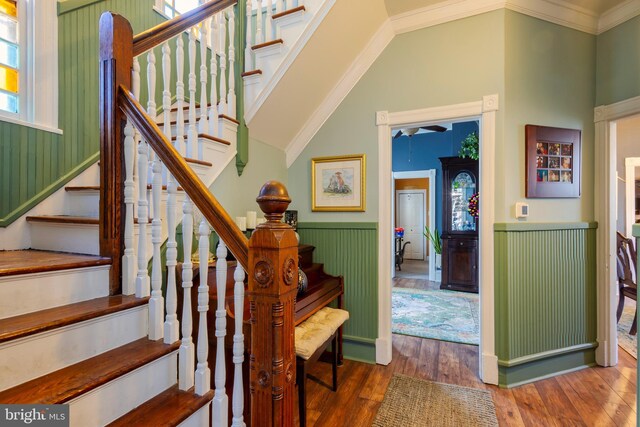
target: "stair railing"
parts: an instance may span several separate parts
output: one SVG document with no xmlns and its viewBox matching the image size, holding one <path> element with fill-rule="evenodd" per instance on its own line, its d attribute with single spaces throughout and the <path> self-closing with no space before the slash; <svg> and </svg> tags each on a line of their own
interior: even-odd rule
<svg viewBox="0 0 640 427">
<path fill-rule="evenodd" d="M 229 426 L 228 412 L 231 407 L 231 426 L 244 425 L 243 379 L 244 339 L 242 331 L 246 271 L 251 319 L 250 381 L 252 425 L 292 425 L 295 378 L 295 357 L 293 345 L 294 308 L 297 278 L 297 244 L 293 231 L 280 220 L 290 201 L 285 188 L 280 183 L 268 182 L 261 190 L 257 200 L 268 221 L 256 230 L 249 241 L 189 165 L 186 158 L 202 151 L 197 145 L 199 131 L 220 132 L 220 121 L 235 114 L 234 69 L 234 0 L 218 0 L 210 2 L 134 37 L 129 22 L 117 14 L 105 12 L 100 19 L 101 163 L 100 240 L 101 255 L 113 258 L 110 286 L 112 292 L 135 293 L 139 297 L 149 297 L 149 338 L 170 343 L 181 341 L 179 352 L 178 385 L 199 395 L 213 394 L 212 415 L 213 425 Z M 238 262 L 234 275 L 234 318 L 233 353 L 234 375 L 231 406 L 225 391 L 225 352 L 226 320 L 225 291 L 227 278 L 226 255 L 227 247 Z M 211 371 L 208 365 L 208 343 L 207 316 L 209 300 L 208 278 L 209 232 L 211 227 L 218 235 L 215 334 L 217 345 L 214 372 L 215 393 L 211 391 Z M 193 272 L 191 251 L 194 229 L 199 237 L 200 283 L 197 292 L 197 350 L 193 341 L 191 295 Z M 178 185 L 183 189 L 182 206 L 183 261 L 182 266 L 182 318 L 178 320 L 176 271 L 178 258 Z M 162 292 L 161 249 L 163 229 L 167 236 L 166 248 L 167 288 Z M 156 81 L 162 81 L 162 130 L 157 126 Z M 176 80 L 172 80 L 171 46 L 175 46 Z M 200 85 L 197 80 L 196 56 L 200 43 Z M 146 110 L 141 106 L 140 93 L 145 86 L 147 91 Z M 202 215 L 202 221 L 194 226 L 194 205 Z M 186 119 L 182 113 L 187 89 L 189 107 Z M 141 62 L 146 62 L 146 85 L 142 83 Z M 175 118 L 172 113 L 173 85 L 177 107 Z M 152 274 L 149 278 L 147 253 L 151 253 Z M 185 89 L 184 74 L 185 62 L 188 66 L 188 83 Z M 151 221 L 151 243 L 147 240 L 149 217 Z M 165 182 L 168 195 L 164 202 L 162 188 Z M 157 62 L 161 64 L 161 79 L 157 78 Z M 194 101 L 200 88 L 200 108 Z M 186 56 L 183 34 L 188 33 Z M 137 233 L 134 215 L 137 201 Z"/>
</svg>

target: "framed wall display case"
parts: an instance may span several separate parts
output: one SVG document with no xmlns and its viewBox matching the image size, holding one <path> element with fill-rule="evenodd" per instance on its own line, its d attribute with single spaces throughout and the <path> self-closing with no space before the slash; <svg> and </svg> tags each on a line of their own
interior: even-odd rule
<svg viewBox="0 0 640 427">
<path fill-rule="evenodd" d="M 581 135 L 581 130 L 548 127 L 533 125 L 525 125 L 526 153 L 526 198 L 575 198 L 580 197 Z"/>
</svg>

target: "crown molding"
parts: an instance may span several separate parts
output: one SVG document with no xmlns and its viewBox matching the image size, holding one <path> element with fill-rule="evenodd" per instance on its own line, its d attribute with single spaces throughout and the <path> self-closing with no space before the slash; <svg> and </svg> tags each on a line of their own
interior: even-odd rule
<svg viewBox="0 0 640 427">
<path fill-rule="evenodd" d="M 602 14 L 599 20 L 598 27 L 598 34 L 605 32 L 639 15 L 640 15 L 640 0 L 628 0 L 615 7 L 610 9 Z"/>
<path fill-rule="evenodd" d="M 357 56 L 341 79 L 329 93 L 285 149 L 287 167 L 291 166 L 314 136 L 353 88 L 395 36 L 390 20 L 386 20 L 375 33 L 361 53 Z"/>
<path fill-rule="evenodd" d="M 390 18 L 394 30 L 396 34 L 400 34 L 472 16 L 503 8 L 505 7 L 505 0 L 448 0 L 443 2 L 403 13 Z"/>
<path fill-rule="evenodd" d="M 391 17 L 391 21 L 396 34 L 412 31 L 504 8 L 571 28 L 592 34 L 597 34 L 599 26 L 598 16 L 590 10 L 573 5 L 561 0 L 448 0 L 437 4 L 407 12 Z M 640 0 L 629 0 L 635 2 Z"/>
</svg>

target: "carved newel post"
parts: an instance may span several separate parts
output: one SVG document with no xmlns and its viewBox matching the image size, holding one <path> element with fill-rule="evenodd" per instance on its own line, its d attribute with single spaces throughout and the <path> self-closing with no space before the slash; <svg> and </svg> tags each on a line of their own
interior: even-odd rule
<svg viewBox="0 0 640 427">
<path fill-rule="evenodd" d="M 276 181 L 269 181 L 261 188 L 257 201 L 268 222 L 258 226 L 249 242 L 249 293 L 251 324 L 250 387 L 251 397 L 251 418 L 253 426 L 293 426 L 295 381 L 294 317 L 298 275 L 298 262 L 297 241 L 294 230 L 288 225 L 280 221 L 291 200 L 284 185 Z"/>
</svg>

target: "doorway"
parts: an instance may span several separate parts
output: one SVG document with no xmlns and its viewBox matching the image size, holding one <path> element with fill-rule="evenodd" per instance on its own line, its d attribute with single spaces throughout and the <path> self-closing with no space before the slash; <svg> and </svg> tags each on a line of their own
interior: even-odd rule
<svg viewBox="0 0 640 427">
<path fill-rule="evenodd" d="M 494 251 L 493 228 L 495 213 L 495 172 L 493 168 L 495 158 L 496 114 L 498 107 L 498 95 L 489 95 L 476 102 L 408 111 L 390 113 L 386 111 L 379 111 L 376 116 L 376 124 L 378 128 L 378 143 L 379 221 L 382 230 L 378 233 L 378 273 L 379 281 L 378 304 L 378 337 L 376 341 L 376 362 L 383 364 L 390 363 L 392 356 L 391 311 L 391 277 L 394 266 L 392 251 L 394 238 L 393 227 L 393 190 L 391 144 L 391 130 L 403 127 L 411 127 L 448 121 L 453 122 L 468 120 L 479 120 L 480 133 L 480 163 L 479 167 L 482 178 L 480 182 L 480 193 L 485 195 L 480 202 L 481 214 L 479 224 L 480 247 L 479 245 L 480 323 L 479 374 L 484 383 L 498 384 L 498 362 L 495 352 L 494 268 Z"/>
<path fill-rule="evenodd" d="M 618 228 L 618 206 L 620 183 L 618 178 L 625 166 L 620 167 L 617 163 L 618 159 L 620 124 L 631 117 L 640 115 L 640 97 L 637 97 L 606 106 L 600 106 L 595 109 L 596 141 L 595 195 L 594 199 L 596 220 L 599 226 L 597 232 L 597 291 L 599 304 L 597 308 L 598 318 L 597 340 L 599 345 L 596 351 L 596 362 L 603 366 L 612 366 L 618 363 L 617 307 L 619 300 L 617 281 L 617 243 L 616 232 Z M 627 227 L 623 225 L 623 232 L 627 232 Z"/>
</svg>

